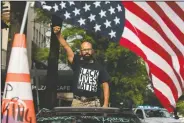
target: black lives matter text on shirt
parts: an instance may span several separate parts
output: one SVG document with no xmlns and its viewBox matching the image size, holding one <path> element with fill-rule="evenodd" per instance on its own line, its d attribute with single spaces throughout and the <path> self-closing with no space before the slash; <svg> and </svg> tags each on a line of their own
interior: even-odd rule
<svg viewBox="0 0 184 123">
<path fill-rule="evenodd" d="M 93 62 L 87 63 L 82 60 L 81 61 L 81 56 L 77 55 L 75 55 L 73 60 L 73 64 L 72 62 L 71 67 L 74 73 L 73 75 L 73 79 L 72 90 L 74 94 L 74 95 L 81 96 L 91 97 L 94 96 L 100 96 L 101 92 L 101 90 L 100 85 L 104 82 L 108 82 L 109 80 L 109 75 L 102 65 L 97 62 Z"/>
<path fill-rule="evenodd" d="M 81 66 L 80 70 L 78 83 L 77 88 L 83 90 L 91 92 L 97 92 L 98 80 L 99 74 L 99 70 L 95 70 L 83 68 Z"/>
</svg>

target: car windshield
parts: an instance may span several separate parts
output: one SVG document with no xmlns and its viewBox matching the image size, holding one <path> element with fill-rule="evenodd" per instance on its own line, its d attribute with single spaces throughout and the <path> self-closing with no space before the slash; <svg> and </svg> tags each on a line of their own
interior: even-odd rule
<svg viewBox="0 0 184 123">
<path fill-rule="evenodd" d="M 159 109 L 155 109 L 151 110 L 153 109 L 147 109 L 149 110 L 145 110 L 146 116 L 147 117 L 163 117 L 167 118 L 171 117 L 171 114 L 166 111 L 167 110 Z"/>
<path fill-rule="evenodd" d="M 141 123 L 137 116 L 129 111 L 126 111 L 120 112 L 116 110 L 113 112 L 109 110 L 104 110 L 97 108 L 93 109 L 88 108 L 84 109 L 68 108 L 60 108 L 59 110 L 49 111 L 44 111 L 40 112 L 37 116 L 37 123 Z"/>
</svg>

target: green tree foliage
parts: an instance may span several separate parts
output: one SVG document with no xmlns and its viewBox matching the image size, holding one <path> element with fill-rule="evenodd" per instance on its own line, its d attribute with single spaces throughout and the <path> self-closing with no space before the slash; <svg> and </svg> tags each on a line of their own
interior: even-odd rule
<svg viewBox="0 0 184 123">
<path fill-rule="evenodd" d="M 179 101 L 177 104 L 177 106 L 178 112 L 184 116 L 184 101 Z"/>
<path fill-rule="evenodd" d="M 176 108 L 179 113 L 184 116 L 184 93 L 180 98 L 177 103 L 177 108 Z"/>
<path fill-rule="evenodd" d="M 73 50 L 79 49 L 80 47 L 81 41 L 88 41 L 94 44 L 95 42 L 95 41 L 92 37 L 92 36 L 86 34 L 86 31 L 78 27 L 73 26 L 69 28 L 64 27 L 66 28 L 62 31 L 62 35 L 63 35 L 65 39 L 69 40 L 73 39 L 71 43 L 73 44 L 71 46 Z M 82 37 L 79 39 L 76 37 L 78 36 L 80 35 Z"/>
<path fill-rule="evenodd" d="M 144 97 L 144 101 L 143 105 L 148 105 L 149 104 L 151 106 L 157 106 L 162 107 L 162 105 L 161 104 L 152 90 L 154 89 L 152 88 L 153 89 L 149 89 L 147 88 L 143 96 Z"/>
<path fill-rule="evenodd" d="M 34 21 L 38 23 L 47 24 L 51 23 L 51 15 L 44 11 L 43 9 L 39 8 L 34 8 L 35 12 L 36 12 L 36 16 Z"/>
<path fill-rule="evenodd" d="M 48 60 L 49 48 L 39 48 L 38 47 L 37 52 L 35 57 L 37 61 L 47 61 Z"/>
<path fill-rule="evenodd" d="M 121 102 L 123 98 L 131 98 L 135 104 L 136 105 L 144 104 L 143 103 L 143 95 L 146 89 L 146 87 L 148 84 L 148 80 L 146 72 L 145 66 L 141 58 L 138 57 L 133 53 L 127 49 L 114 43 L 110 43 L 105 53 L 105 57 L 107 58 L 107 67 L 109 72 L 110 70 L 110 74 L 112 77 L 112 92 L 113 92 L 111 97 L 116 98 L 115 100 L 113 99 L 111 100 L 116 101 L 113 103 L 117 104 Z"/>
</svg>

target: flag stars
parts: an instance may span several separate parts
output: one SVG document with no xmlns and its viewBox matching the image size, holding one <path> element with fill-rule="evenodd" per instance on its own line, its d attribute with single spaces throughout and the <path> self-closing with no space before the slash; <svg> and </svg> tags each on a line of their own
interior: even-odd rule
<svg viewBox="0 0 184 123">
<path fill-rule="evenodd" d="M 90 16 L 88 17 L 90 20 L 91 23 L 94 19 L 95 22 L 95 16 L 97 15 L 90 14 Z"/>
<path fill-rule="evenodd" d="M 105 20 L 107 21 L 103 24 L 107 27 L 105 28 L 111 27 L 111 21 Z"/>
<path fill-rule="evenodd" d="M 80 9 L 75 8 L 75 10 L 73 11 L 75 15 L 76 17 L 76 15 L 80 15 Z"/>
<path fill-rule="evenodd" d="M 115 8 L 112 8 L 112 5 L 109 10 L 111 15 L 114 13 L 115 13 Z"/>
<path fill-rule="evenodd" d="M 116 7 L 118 10 L 118 12 L 122 11 L 122 9 L 120 5 L 118 3 L 118 6 Z"/>
<path fill-rule="evenodd" d="M 90 4 L 89 2 L 83 2 L 85 3 L 79 2 L 75 2 L 71 0 L 67 1 L 69 2 L 63 1 L 62 1 L 58 3 L 51 3 L 48 7 L 47 4 L 49 5 L 49 1 L 48 4 L 46 1 L 46 3 L 42 2 L 42 6 L 43 8 L 51 11 L 51 12 L 56 14 L 64 19 L 69 21 L 70 19 L 70 23 L 72 23 L 77 26 L 79 26 L 83 28 L 91 30 L 91 29 L 95 32 L 104 35 L 113 40 L 119 40 L 117 39 L 121 36 L 120 33 L 122 33 L 122 28 L 117 28 L 122 22 L 120 17 L 121 17 L 120 11 L 121 12 L 122 12 L 124 8 L 122 6 L 119 2 L 111 4 L 112 2 L 107 1 L 100 2 L 102 1 L 94 1 Z"/>
<path fill-rule="evenodd" d="M 99 5 L 100 8 L 100 3 L 102 2 L 95 2 L 93 3 L 95 6 L 96 9 Z"/>
<path fill-rule="evenodd" d="M 70 6 L 74 5 L 76 4 L 72 1 L 69 2 Z"/>
<path fill-rule="evenodd" d="M 52 7 L 47 5 L 44 5 L 42 6 L 44 10 L 45 9 L 49 11 L 53 8 Z"/>
<path fill-rule="evenodd" d="M 77 21 L 80 23 L 80 27 L 82 25 L 85 25 L 85 21 L 86 19 L 79 18 L 81 19 Z"/>
<path fill-rule="evenodd" d="M 53 7 L 55 12 L 58 11 L 58 5 L 56 3 Z"/>
<path fill-rule="evenodd" d="M 114 21 L 117 26 L 118 22 L 120 25 L 120 20 L 121 19 L 117 18 L 117 15 L 114 20 Z"/>
<path fill-rule="evenodd" d="M 109 34 L 111 38 L 115 37 L 116 31 L 115 33 L 112 29 L 111 32 Z"/>
<path fill-rule="evenodd" d="M 101 10 L 102 11 L 98 14 L 102 17 L 100 18 L 105 17 L 106 17 L 106 11 Z"/>
<path fill-rule="evenodd" d="M 89 10 L 90 10 L 90 5 L 85 4 L 85 6 L 83 7 L 85 10 L 85 12 Z"/>
<path fill-rule="evenodd" d="M 95 32 L 102 30 L 100 29 L 101 25 L 95 24 L 95 28 L 94 26 Z"/>
<path fill-rule="evenodd" d="M 106 0 L 105 4 L 109 4 L 111 2 L 107 1 Z"/>
<path fill-rule="evenodd" d="M 62 9 L 65 8 L 66 8 L 66 3 L 65 2 L 61 2 L 60 5 Z"/>
<path fill-rule="evenodd" d="M 42 2 L 41 3 L 42 6 L 46 4 L 44 1 Z"/>
<path fill-rule="evenodd" d="M 64 15 L 65 17 L 65 19 L 71 18 L 70 15 L 71 14 L 66 11 Z"/>
</svg>

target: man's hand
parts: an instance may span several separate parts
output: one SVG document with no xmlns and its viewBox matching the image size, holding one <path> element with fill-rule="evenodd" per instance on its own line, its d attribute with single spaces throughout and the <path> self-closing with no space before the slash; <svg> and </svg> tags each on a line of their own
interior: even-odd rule
<svg viewBox="0 0 184 123">
<path fill-rule="evenodd" d="M 56 35 L 60 34 L 61 30 L 61 27 L 59 26 L 55 26 L 53 27 L 53 31 Z"/>
<path fill-rule="evenodd" d="M 104 105 L 101 107 L 106 108 L 109 106 L 104 104 Z"/>
</svg>

